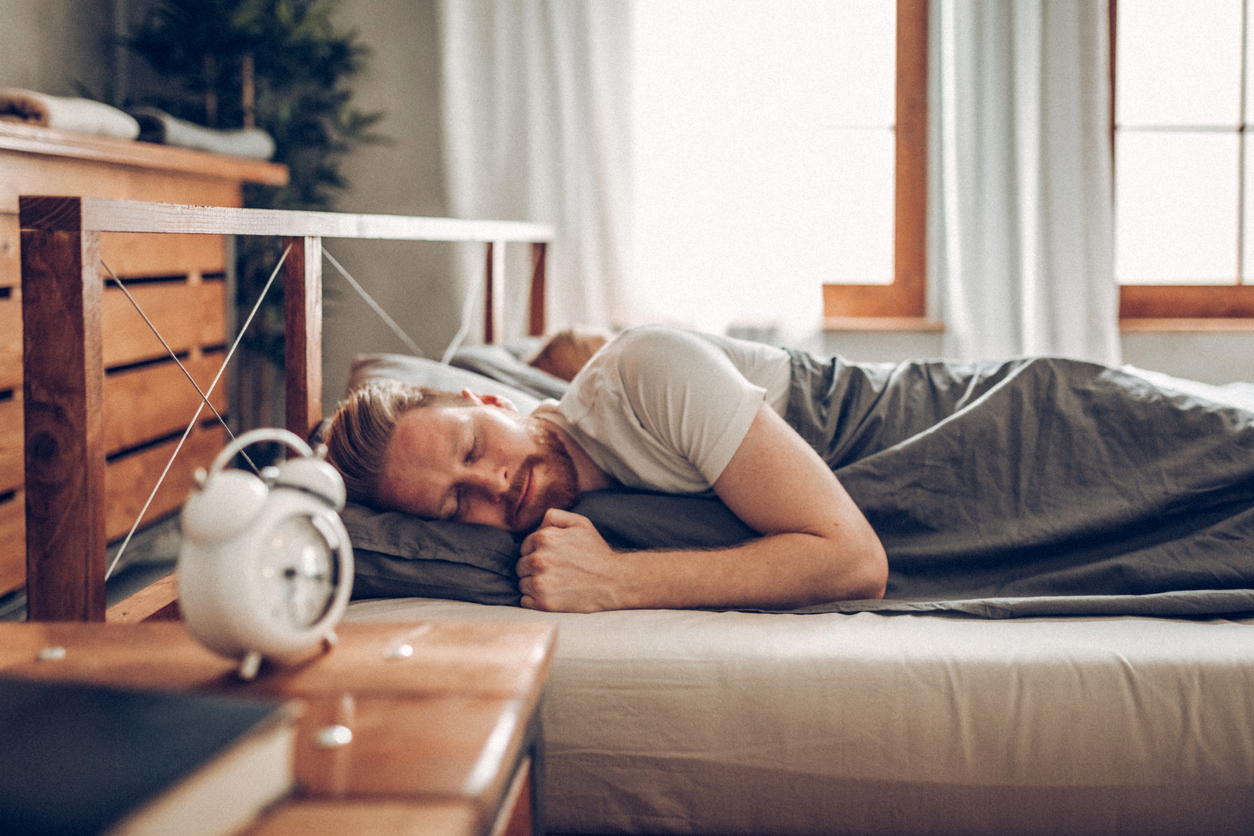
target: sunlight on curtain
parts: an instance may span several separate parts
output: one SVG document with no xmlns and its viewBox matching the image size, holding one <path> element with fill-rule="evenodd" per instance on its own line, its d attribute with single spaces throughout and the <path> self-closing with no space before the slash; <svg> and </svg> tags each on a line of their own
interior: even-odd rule
<svg viewBox="0 0 1254 836">
<path fill-rule="evenodd" d="M 930 224 L 936 237 L 928 257 L 929 281 L 946 326 L 942 351 L 954 359 L 984 359 L 1026 354 L 1060 355 L 1117 365 L 1120 361 L 1117 288 L 1115 284 L 1109 124 L 1109 67 L 1107 6 L 1090 0 L 1018 0 L 1014 3 L 990 3 L 979 0 L 938 0 L 933 7 L 933 97 L 929 103 L 934 158 L 941 162 L 930 170 Z"/>
<path fill-rule="evenodd" d="M 824 282 L 885 283 L 892 281 L 893 243 L 895 4 L 879 0 L 635 0 L 633 21 L 634 91 L 633 111 L 634 293 L 648 318 L 719 332 L 733 325 L 767 327 L 782 341 L 815 332 L 821 318 L 821 287 Z"/>
<path fill-rule="evenodd" d="M 548 255 L 548 317 L 551 330 L 571 325 L 617 326 L 631 321 L 625 291 L 629 243 L 628 179 L 630 28 L 627 6 L 617 3 L 559 0 L 501 3 L 490 0 L 439 0 L 437 10 L 440 29 L 444 147 L 449 207 L 455 217 L 529 220 L 554 224 L 556 236 Z M 529 253 L 524 247 L 507 248 L 506 337 L 524 333 Z M 483 271 L 482 250 L 466 248 L 460 262 L 463 286 L 476 293 Z"/>
</svg>

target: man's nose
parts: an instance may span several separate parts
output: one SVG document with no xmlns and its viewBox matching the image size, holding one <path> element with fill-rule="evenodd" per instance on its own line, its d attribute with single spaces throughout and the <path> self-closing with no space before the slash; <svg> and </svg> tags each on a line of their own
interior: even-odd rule
<svg viewBox="0 0 1254 836">
<path fill-rule="evenodd" d="M 508 493 L 510 486 L 510 478 L 508 469 L 501 465 L 480 461 L 471 471 L 468 481 L 492 500 L 498 501 Z"/>
</svg>

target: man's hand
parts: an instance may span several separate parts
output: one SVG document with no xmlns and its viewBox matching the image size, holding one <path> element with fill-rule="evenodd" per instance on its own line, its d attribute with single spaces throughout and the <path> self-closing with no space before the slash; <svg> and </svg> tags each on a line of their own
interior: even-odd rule
<svg viewBox="0 0 1254 836">
<path fill-rule="evenodd" d="M 567 511 L 551 508 L 546 514 L 540 527 L 523 541 L 521 548 L 522 557 L 517 565 L 523 607 L 547 611 L 586 612 L 623 608 L 619 587 L 623 564 L 587 518 Z"/>
<path fill-rule="evenodd" d="M 883 597 L 888 573 L 886 555 L 878 537 L 827 465 L 780 417 L 763 404 L 743 441 L 713 488 L 731 511 L 762 536 L 730 549 L 613 551 L 584 516 L 554 509 L 547 513 L 541 527 L 523 542 L 518 568 L 524 608 L 583 612 L 632 608 L 721 608 L 788 609 L 841 599 Z"/>
</svg>

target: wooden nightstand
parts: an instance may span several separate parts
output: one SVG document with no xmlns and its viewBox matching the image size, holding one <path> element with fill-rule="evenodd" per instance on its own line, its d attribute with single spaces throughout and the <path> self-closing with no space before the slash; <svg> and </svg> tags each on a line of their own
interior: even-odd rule
<svg viewBox="0 0 1254 836">
<path fill-rule="evenodd" d="M 236 678 L 234 664 L 205 650 L 177 623 L 108 624 L 104 623 L 0 623 L 0 672 L 40 678 L 78 680 L 126 686 L 279 696 L 304 702 L 294 761 L 298 792 L 247 831 L 250 836 L 289 834 L 419 834 L 469 836 L 542 833 L 542 741 L 538 721 L 539 704 L 557 633 L 553 625 L 455 622 L 341 624 L 338 646 L 299 668 L 266 670 L 250 684 Z M 352 728 L 353 742 L 338 749 L 319 748 L 314 742 L 317 731 L 334 723 Z M 64 659 L 39 662 L 37 653 L 48 646 L 66 648 Z"/>
</svg>

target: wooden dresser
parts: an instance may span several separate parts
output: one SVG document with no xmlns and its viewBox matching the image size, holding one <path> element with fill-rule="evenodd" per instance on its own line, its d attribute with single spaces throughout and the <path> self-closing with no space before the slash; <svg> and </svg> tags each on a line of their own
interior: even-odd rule
<svg viewBox="0 0 1254 836">
<path fill-rule="evenodd" d="M 18 195 L 70 195 L 233 207 L 242 206 L 242 183 L 285 184 L 289 173 L 283 165 L 213 155 L 147 143 L 125 141 L 0 122 L 0 595 L 21 587 L 25 581 L 25 527 L 21 284 L 18 209 Z M 112 541 L 125 535 L 135 521 L 201 400 L 125 295 L 109 281 L 103 296 L 104 428 L 106 454 L 107 536 Z M 222 236 L 115 234 L 102 235 L 101 260 L 125 281 L 129 290 L 203 389 L 208 386 L 225 356 L 228 340 L 227 243 Z M 146 525 L 174 513 L 187 495 L 195 467 L 206 466 L 225 444 L 225 434 L 207 408 L 146 514 Z M 225 376 L 211 398 L 216 410 L 227 415 Z M 38 339 L 56 340 L 57 334 L 37 335 Z"/>
</svg>

